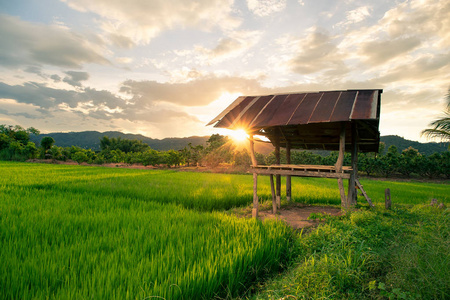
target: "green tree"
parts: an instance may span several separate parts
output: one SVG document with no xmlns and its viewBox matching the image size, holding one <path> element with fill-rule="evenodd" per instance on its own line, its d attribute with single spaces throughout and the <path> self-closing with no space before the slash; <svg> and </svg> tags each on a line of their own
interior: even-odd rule
<svg viewBox="0 0 450 300">
<path fill-rule="evenodd" d="M 236 151 L 234 154 L 234 166 L 237 166 L 247 168 L 252 164 L 251 158 L 247 150 L 247 149 L 244 148 L 242 151 Z"/>
<path fill-rule="evenodd" d="M 74 160 L 79 164 L 81 164 L 83 162 L 87 162 L 89 159 L 87 155 L 84 151 L 77 151 L 72 157 L 73 161 Z"/>
<path fill-rule="evenodd" d="M 209 167 L 217 167 L 221 163 L 232 163 L 234 154 L 234 150 L 235 146 L 231 143 L 229 143 L 228 137 L 217 134 L 213 134 L 207 141 L 207 146 L 204 152 L 205 152 L 202 158 L 202 162 Z"/>
<path fill-rule="evenodd" d="M 380 160 L 379 161 L 380 170 L 382 174 L 386 177 L 388 177 L 392 174 L 398 170 L 400 153 L 399 154 L 396 146 L 392 145 L 388 148 L 386 155 L 382 156 Z"/>
<path fill-rule="evenodd" d="M 65 156 L 62 153 L 63 149 L 64 148 L 53 145 L 48 151 L 47 149 L 47 153 L 51 155 L 52 159 L 59 160 L 64 160 Z"/>
<path fill-rule="evenodd" d="M 192 164 L 193 165 L 198 166 L 204 155 L 205 151 L 203 145 L 192 146 L 192 144 L 190 143 L 188 144 L 189 148 L 189 149 L 188 165 Z"/>
<path fill-rule="evenodd" d="M 209 152 L 210 152 L 223 146 L 229 141 L 228 137 L 217 134 L 213 134 L 207 141 L 207 146 L 206 151 Z"/>
<path fill-rule="evenodd" d="M 41 146 L 44 150 L 45 151 L 49 150 L 53 145 L 55 142 L 55 140 L 51 137 L 47 136 L 47 137 L 42 138 L 40 144 Z"/>
<path fill-rule="evenodd" d="M 447 151 L 441 154 L 442 161 L 441 164 L 441 174 L 445 176 L 448 179 L 450 179 L 450 151 Z"/>
<path fill-rule="evenodd" d="M 436 138 L 440 139 L 445 142 L 450 142 L 450 87 L 446 96 L 446 102 L 447 102 L 445 111 L 443 116 L 428 125 L 432 127 L 422 131 L 422 135 L 424 135 L 428 138 Z M 449 145 L 449 151 L 450 149 L 450 143 Z"/>
<path fill-rule="evenodd" d="M 37 151 L 35 144 L 29 141 L 30 137 L 30 134 L 34 134 L 38 135 L 39 131 L 32 127 L 25 129 L 18 125 L 14 126 L 1 124 L 0 127 L 0 160 L 14 160 L 23 161 L 27 159 L 34 158 L 37 156 Z"/>
<path fill-rule="evenodd" d="M 150 146 L 146 144 L 139 140 L 134 139 L 136 140 L 123 139 L 119 137 L 117 138 L 110 138 L 106 136 L 104 136 L 104 137 L 100 139 L 100 146 L 102 151 L 113 150 L 120 150 L 125 153 L 134 152 L 143 152 L 147 150 Z"/>
<path fill-rule="evenodd" d="M 420 154 L 417 149 L 414 149 L 414 148 L 410 146 L 410 147 L 402 151 L 401 155 L 399 158 L 398 168 L 398 172 L 410 178 L 410 174 L 416 171 L 417 169 L 417 160 L 420 155 Z"/>
</svg>

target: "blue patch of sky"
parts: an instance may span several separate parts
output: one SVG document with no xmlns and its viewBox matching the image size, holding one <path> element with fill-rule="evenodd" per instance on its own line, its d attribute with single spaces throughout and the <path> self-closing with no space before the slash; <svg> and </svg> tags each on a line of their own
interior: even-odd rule
<svg viewBox="0 0 450 300">
<path fill-rule="evenodd" d="M 66 4 L 62 2 L 53 0 L 9 0 L 4 1 L 0 1 L 0 12 L 4 14 L 20 17 L 21 20 L 34 23 L 52 24 L 55 22 L 61 22 L 71 28 L 82 27 L 89 28 L 94 24 L 93 21 L 97 15 L 90 13 L 84 13 L 72 9 Z"/>
</svg>

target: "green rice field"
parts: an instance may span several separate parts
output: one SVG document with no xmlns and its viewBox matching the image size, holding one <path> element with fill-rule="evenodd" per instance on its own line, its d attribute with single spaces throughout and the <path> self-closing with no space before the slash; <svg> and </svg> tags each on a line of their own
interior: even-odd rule
<svg viewBox="0 0 450 300">
<path fill-rule="evenodd" d="M 142 170 L 115 168 L 0 162 L 0 299 L 203 299 L 235 297 L 244 293 L 254 284 L 281 270 L 295 255 L 296 234 L 281 222 L 268 222 L 237 217 L 226 212 L 231 208 L 248 207 L 252 202 L 252 176 L 240 175 L 183 172 L 168 170 Z M 435 197 L 449 203 L 449 187 L 445 184 L 367 180 L 361 181 L 375 204 L 384 205 L 384 188 L 390 188 L 393 203 L 414 204 L 424 203 Z M 293 200 L 301 203 L 338 205 L 340 201 L 336 180 L 305 178 L 293 178 Z M 258 191 L 262 202 L 271 198 L 268 177 L 260 177 Z"/>
</svg>

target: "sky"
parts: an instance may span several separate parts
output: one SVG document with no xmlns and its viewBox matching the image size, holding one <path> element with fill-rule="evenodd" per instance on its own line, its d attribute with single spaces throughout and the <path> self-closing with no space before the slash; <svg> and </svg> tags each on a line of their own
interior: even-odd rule
<svg viewBox="0 0 450 300">
<path fill-rule="evenodd" d="M 213 127 L 205 125 L 240 95 L 255 95 L 290 92 L 356 89 L 383 89 L 380 126 L 380 135 L 398 135 L 411 140 L 428 141 L 419 135 L 432 121 L 442 115 L 446 95 L 450 86 L 450 0 L 395 1 L 332 0 L 126 0 L 0 0 L 0 124 L 34 127 L 44 133 L 95 130 L 142 134 L 154 138 L 200 136 L 223 132 Z"/>
</svg>

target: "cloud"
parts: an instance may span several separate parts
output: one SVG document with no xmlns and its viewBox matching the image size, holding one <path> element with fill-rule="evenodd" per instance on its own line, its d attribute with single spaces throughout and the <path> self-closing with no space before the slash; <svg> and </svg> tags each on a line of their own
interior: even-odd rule
<svg viewBox="0 0 450 300">
<path fill-rule="evenodd" d="M 164 0 L 140 1 L 140 0 L 121 1 L 99 0 L 95 1 L 87 0 L 63 0 L 72 8 L 82 12 L 92 12 L 97 14 L 103 18 L 101 25 L 104 31 L 116 35 L 115 41 L 117 44 L 117 37 L 127 37 L 135 43 L 148 44 L 150 40 L 158 35 L 165 30 L 190 27 L 208 31 L 216 27 L 226 30 L 234 29 L 240 25 L 240 21 L 231 16 L 234 0 L 200 0 L 196 1 L 174 0 L 170 1 Z"/>
<path fill-rule="evenodd" d="M 450 74 L 450 53 L 445 54 L 431 55 L 426 54 L 412 60 L 408 63 L 404 65 L 400 65 L 390 68 L 389 71 L 384 74 L 380 74 L 376 81 L 386 85 L 394 83 L 394 82 L 398 84 L 401 82 L 412 84 L 417 84 L 422 83 L 426 86 L 422 87 L 430 89 L 434 85 L 440 86 L 449 84 L 449 79 L 448 74 Z"/>
<path fill-rule="evenodd" d="M 294 41 L 294 46 L 292 50 L 295 54 L 288 62 L 290 68 L 295 72 L 301 74 L 309 74 L 329 70 L 334 70 L 339 69 L 345 72 L 346 69 L 338 48 L 333 39 L 333 37 L 321 28 L 314 27 L 309 29 L 306 37 Z"/>
<path fill-rule="evenodd" d="M 227 59 L 241 55 L 247 52 L 248 50 L 259 42 L 262 36 L 262 32 L 258 31 L 234 31 L 226 37 L 220 39 L 215 47 L 211 49 L 204 48 L 199 46 L 195 47 L 195 52 L 201 53 L 199 60 L 205 64 L 217 63 Z M 184 54 L 191 55 L 191 50 Z"/>
<path fill-rule="evenodd" d="M 161 83 L 154 81 L 139 81 L 129 80 L 124 82 L 121 91 L 132 96 L 132 101 L 137 106 L 144 107 L 159 102 L 167 102 L 185 106 L 200 106 L 208 104 L 221 96 L 224 92 L 232 93 L 255 94 L 261 93 L 268 90 L 262 87 L 258 81 L 254 79 L 250 79 L 239 77 L 218 77 L 210 75 L 184 83 Z"/>
<path fill-rule="evenodd" d="M 79 68 L 85 63 L 109 64 L 108 60 L 100 54 L 99 46 L 90 42 L 83 36 L 57 26 L 31 23 L 23 21 L 16 17 L 4 15 L 0 15 L 0 35 L 5 42 L 0 43 L 0 65 L 10 68 L 26 65 L 46 64 L 61 67 Z"/>
<path fill-rule="evenodd" d="M 19 116 L 24 117 L 28 119 L 39 119 L 43 117 L 41 116 L 34 115 L 24 112 L 14 113 L 4 109 L 0 109 L 0 114 L 11 116 Z"/>
<path fill-rule="evenodd" d="M 100 91 L 86 87 L 83 91 L 78 91 L 58 89 L 48 87 L 41 83 L 31 82 L 27 82 L 22 85 L 10 85 L 0 82 L 0 99 L 12 99 L 20 103 L 32 104 L 44 109 L 56 108 L 61 105 L 65 105 L 71 108 L 75 108 L 79 106 L 79 104 L 91 102 L 95 105 L 103 105 L 111 109 L 113 109 L 124 104 L 124 100 L 108 91 Z"/>
<path fill-rule="evenodd" d="M 390 59 L 414 52 L 425 52 L 430 53 L 447 52 L 450 45 L 450 18 L 447 17 L 450 13 L 450 2 L 443 0 L 424 0 L 422 1 L 406 1 L 387 11 L 381 19 L 374 25 L 355 28 L 346 35 L 342 44 L 346 51 L 359 54 L 368 58 L 368 63 L 374 65 L 381 63 Z"/>
<path fill-rule="evenodd" d="M 86 72 L 68 71 L 64 73 L 68 75 L 63 80 L 63 82 L 65 82 L 75 87 L 80 87 L 82 86 L 81 81 L 85 81 L 89 79 L 89 74 Z"/>
<path fill-rule="evenodd" d="M 129 38 L 125 36 L 112 33 L 109 34 L 109 39 L 113 45 L 118 46 L 116 47 L 122 48 L 129 49 L 135 46 L 135 43 Z"/>
<path fill-rule="evenodd" d="M 420 39 L 413 37 L 404 37 L 406 38 L 401 38 L 363 43 L 360 50 L 361 55 L 366 56 L 367 58 L 366 62 L 373 65 L 383 64 L 394 58 L 407 53 L 417 48 L 421 43 Z"/>
<path fill-rule="evenodd" d="M 388 11 L 380 22 L 381 29 L 388 33 L 391 38 L 395 38 L 407 36 L 419 36 L 424 39 L 432 39 L 436 38 L 440 39 L 437 43 L 442 47 L 450 46 L 450 18 L 447 17 L 450 15 L 450 2 L 445 0 L 424 0 L 422 1 L 405 1 L 394 8 Z"/>
<path fill-rule="evenodd" d="M 286 0 L 247 0 L 247 5 L 249 10 L 253 12 L 256 15 L 260 17 L 264 17 L 280 11 L 284 10 L 286 6 Z M 300 4 L 302 4 L 301 1 Z"/>
<path fill-rule="evenodd" d="M 24 71 L 28 73 L 31 73 L 36 74 L 42 76 L 42 72 L 41 67 L 35 66 L 28 66 Z"/>
<path fill-rule="evenodd" d="M 56 83 L 61 81 L 62 79 L 59 75 L 55 74 L 54 74 L 50 76 L 50 80 L 51 79 Z"/>
<path fill-rule="evenodd" d="M 356 9 L 346 12 L 346 18 L 345 20 L 338 23 L 337 26 L 341 26 L 350 25 L 361 22 L 370 16 L 370 14 L 372 10 L 372 8 L 368 6 L 363 6 Z"/>
</svg>

